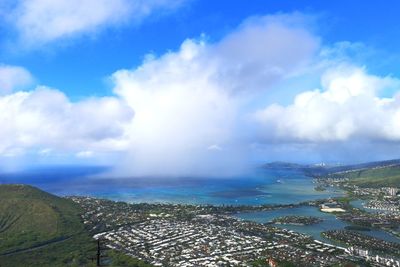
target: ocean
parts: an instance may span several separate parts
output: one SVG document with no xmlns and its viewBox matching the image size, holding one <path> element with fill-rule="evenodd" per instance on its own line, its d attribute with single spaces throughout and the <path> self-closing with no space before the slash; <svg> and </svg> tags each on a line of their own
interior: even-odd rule
<svg viewBox="0 0 400 267">
<path fill-rule="evenodd" d="M 224 178 L 190 177 L 171 178 L 153 177 L 122 178 L 118 179 L 110 178 L 95 178 L 108 169 L 103 167 L 54 167 L 27 170 L 19 172 L 0 174 L 0 183 L 21 183 L 33 185 L 51 193 L 62 196 L 73 195 L 82 195 L 134 203 L 144 202 L 155 203 L 175 203 L 198 204 L 231 205 L 287 204 L 342 195 L 341 191 L 315 191 L 313 182 L 311 178 L 298 171 L 283 169 L 258 169 L 250 174 L 237 177 Z"/>
</svg>

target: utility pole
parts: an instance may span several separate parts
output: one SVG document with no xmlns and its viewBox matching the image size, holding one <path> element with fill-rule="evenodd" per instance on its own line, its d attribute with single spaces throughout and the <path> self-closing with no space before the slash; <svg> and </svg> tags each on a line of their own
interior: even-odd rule
<svg viewBox="0 0 400 267">
<path fill-rule="evenodd" d="M 96 262 L 96 266 L 102 266 L 100 265 L 101 255 L 101 250 L 100 243 L 100 239 L 97 239 L 97 255 Z"/>
</svg>

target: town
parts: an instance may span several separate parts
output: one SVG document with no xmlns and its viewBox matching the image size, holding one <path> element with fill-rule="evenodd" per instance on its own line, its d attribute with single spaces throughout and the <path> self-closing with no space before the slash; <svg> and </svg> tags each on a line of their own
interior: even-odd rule
<svg viewBox="0 0 400 267">
<path fill-rule="evenodd" d="M 400 261 L 397 253 L 399 245 L 373 239 L 369 239 L 359 233 L 355 239 L 352 231 L 344 230 L 338 233 L 334 232 L 325 232 L 325 237 L 332 240 L 339 241 L 336 245 L 316 240 L 307 235 L 275 226 L 271 223 L 263 224 L 241 220 L 231 216 L 235 212 L 236 206 L 221 207 L 194 205 L 162 204 L 131 204 L 87 197 L 71 197 L 71 199 L 80 205 L 85 211 L 82 218 L 87 228 L 92 232 L 95 239 L 99 239 L 109 247 L 149 263 L 154 266 L 255 266 L 261 260 L 265 266 L 275 266 L 280 262 L 289 262 L 297 266 L 330 266 L 347 263 L 364 261 L 379 267 L 384 262 L 385 266 L 400 266 Z M 326 205 L 331 204 L 348 209 L 340 201 L 328 200 L 321 200 L 305 203 L 301 205 Z M 338 213 L 338 218 L 350 220 L 349 216 L 350 212 Z M 283 207 L 249 207 L 249 210 L 282 208 Z M 362 246 L 362 242 L 349 242 L 352 240 L 367 240 L 366 246 Z M 306 222 L 319 222 L 307 217 Z M 368 251 L 368 245 L 373 242 L 372 250 Z M 236 208 L 243 211 L 243 205 Z"/>
</svg>

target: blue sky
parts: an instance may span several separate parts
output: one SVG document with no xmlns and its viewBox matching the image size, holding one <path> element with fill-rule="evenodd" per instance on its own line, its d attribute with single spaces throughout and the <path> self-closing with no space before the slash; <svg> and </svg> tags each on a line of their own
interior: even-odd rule
<svg viewBox="0 0 400 267">
<path fill-rule="evenodd" d="M 117 70 L 123 68 L 132 68 L 140 64 L 145 54 L 150 53 L 160 55 L 169 50 L 177 50 L 185 38 L 196 38 L 204 32 L 211 41 L 218 40 L 235 28 L 245 19 L 251 16 L 279 13 L 303 12 L 311 16 L 315 16 L 317 21 L 314 30 L 322 37 L 324 42 L 328 44 L 340 41 L 361 42 L 379 54 L 383 54 L 388 57 L 383 63 L 381 57 L 374 58 L 377 62 L 371 62 L 369 68 L 380 74 L 398 74 L 399 70 L 395 68 L 397 61 L 390 58 L 399 54 L 400 44 L 397 8 L 399 4 L 397 1 L 388 1 L 381 5 L 368 1 L 265 1 L 261 0 L 249 1 L 210 1 L 193 0 L 186 3 L 176 11 L 171 14 L 154 15 L 144 21 L 139 25 L 124 25 L 120 27 L 102 30 L 91 36 L 77 37 L 41 47 L 31 51 L 14 50 L 8 42 L 7 37 L 15 34 L 4 27 L 2 31 L 3 47 L 0 57 L 0 61 L 12 65 L 26 66 L 36 78 L 37 82 L 61 89 L 73 98 L 91 95 L 99 95 L 110 94 L 110 87 L 105 81 L 105 77 Z"/>
<path fill-rule="evenodd" d="M 337 162 L 363 161 L 396 157 L 400 138 L 399 83 L 400 38 L 398 26 L 397 1 L 378 3 L 371 1 L 281 1 L 136 0 L 94 1 L 1 0 L 0 5 L 0 113 L 0 122 L 7 126 L 0 130 L 0 161 L 2 165 L 70 163 L 115 165 L 118 175 L 152 174 L 171 175 L 215 174 L 221 170 L 229 175 L 245 168 L 240 162 L 287 160 L 306 162 L 322 161 Z M 161 166 L 155 172 L 153 166 Z"/>
</svg>

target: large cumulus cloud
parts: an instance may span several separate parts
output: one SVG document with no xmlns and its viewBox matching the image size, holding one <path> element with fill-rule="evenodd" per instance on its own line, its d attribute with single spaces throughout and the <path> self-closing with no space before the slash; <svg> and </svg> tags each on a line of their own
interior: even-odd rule
<svg viewBox="0 0 400 267">
<path fill-rule="evenodd" d="M 400 80 L 390 77 L 381 77 L 368 74 L 364 68 L 346 65 L 340 65 L 325 72 L 321 79 L 321 89 L 317 89 L 303 92 L 297 95 L 291 105 L 285 106 L 277 104 L 270 105 L 264 109 L 257 112 L 254 116 L 255 120 L 262 126 L 260 136 L 267 142 L 281 142 L 314 143 L 357 140 L 380 141 L 400 141 L 400 99 L 398 94 L 387 97 L 379 97 L 388 92 L 398 91 L 400 87 Z"/>
<path fill-rule="evenodd" d="M 109 97 L 88 99 L 74 104 L 61 91 L 43 87 L 39 87 L 29 92 L 18 92 L 0 97 L 0 139 L 0 155 L 7 156 L 17 156 L 33 149 L 39 152 L 61 151 L 73 153 L 81 150 L 114 151 L 120 149 L 123 144 L 124 126 L 133 118 L 133 111 L 118 99 Z"/>
<path fill-rule="evenodd" d="M 256 18 L 247 21 L 235 31 L 216 43 L 208 44 L 204 39 L 196 40 L 186 40 L 177 52 L 170 52 L 158 58 L 150 55 L 140 67 L 132 70 L 120 70 L 114 74 L 115 92 L 127 102 L 135 112 L 135 118 L 128 131 L 130 138 L 130 146 L 128 160 L 122 164 L 123 169 L 128 168 L 130 172 L 138 174 L 203 175 L 213 173 L 218 175 L 235 173 L 248 161 L 241 134 L 243 130 L 240 119 L 243 107 L 255 96 L 286 77 L 292 75 L 308 63 L 314 55 L 319 45 L 319 40 L 303 28 L 300 22 L 304 18 L 297 14 L 292 16 L 281 15 Z"/>
<path fill-rule="evenodd" d="M 95 157 L 99 151 L 120 151 L 126 155 L 117 168 L 124 175 L 203 175 L 217 173 L 231 174 L 238 171 L 246 160 L 245 149 L 246 145 L 242 135 L 242 116 L 244 108 L 252 99 L 278 82 L 297 73 L 311 61 L 319 47 L 319 39 L 305 28 L 307 18 L 299 14 L 259 17 L 249 19 L 235 30 L 217 42 L 209 43 L 205 37 L 185 40 L 177 51 L 167 53 L 161 56 L 148 55 L 141 65 L 131 70 L 119 70 L 111 76 L 114 86 L 114 96 L 102 98 L 93 98 L 73 103 L 62 93 L 53 89 L 41 88 L 28 92 L 17 92 L 0 98 L 0 122 L 8 127 L 0 130 L 2 141 L 0 153 L 11 155 L 13 150 L 21 153 L 34 149 L 45 155 L 57 150 L 68 151 L 80 157 Z"/>
</svg>

